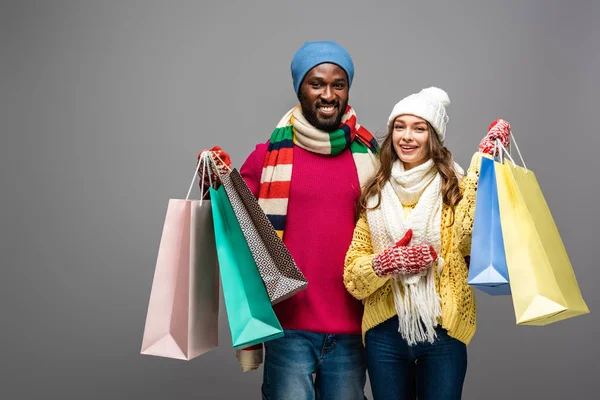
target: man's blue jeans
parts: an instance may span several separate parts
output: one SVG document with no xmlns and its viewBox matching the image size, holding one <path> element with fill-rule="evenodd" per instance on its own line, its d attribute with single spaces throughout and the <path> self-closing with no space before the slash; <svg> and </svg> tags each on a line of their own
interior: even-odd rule
<svg viewBox="0 0 600 400">
<path fill-rule="evenodd" d="M 374 400 L 384 399 L 407 400 L 412 399 L 427 400 L 460 400 L 467 367 L 467 356 L 465 344 L 449 336 L 446 330 L 437 327 L 437 340 L 433 343 L 419 343 L 410 347 L 398 332 L 398 318 L 394 317 L 369 330 L 366 335 L 366 352 L 369 375 Z"/>
<path fill-rule="evenodd" d="M 297 330 L 284 330 L 285 336 L 265 343 L 265 359 L 262 391 L 264 400 L 312 400 L 316 399 L 333 400 L 363 400 L 366 377 L 364 354 L 360 335 L 345 335 L 323 334 Z"/>
</svg>

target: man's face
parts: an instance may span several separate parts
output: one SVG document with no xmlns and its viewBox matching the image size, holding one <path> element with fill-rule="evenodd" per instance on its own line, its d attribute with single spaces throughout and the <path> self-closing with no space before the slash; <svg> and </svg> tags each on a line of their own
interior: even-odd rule
<svg viewBox="0 0 600 400">
<path fill-rule="evenodd" d="M 299 98 L 303 114 L 309 123 L 310 123 L 316 128 L 327 132 L 331 132 L 339 128 L 342 117 L 348 103 L 349 89 L 347 76 L 344 70 L 337 65 L 330 63 L 323 63 L 310 70 L 306 75 L 300 87 L 299 94 Z"/>
</svg>

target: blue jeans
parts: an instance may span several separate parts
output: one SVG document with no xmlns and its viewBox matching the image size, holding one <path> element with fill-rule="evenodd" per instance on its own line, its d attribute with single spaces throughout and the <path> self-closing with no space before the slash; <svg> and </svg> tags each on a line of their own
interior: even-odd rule
<svg viewBox="0 0 600 400">
<path fill-rule="evenodd" d="M 363 349 L 360 335 L 345 335 L 323 334 L 297 330 L 284 330 L 285 336 L 265 343 L 265 359 L 262 392 L 265 400 L 312 400 L 316 399 L 335 400 L 363 400 L 366 377 L 366 368 Z"/>
<path fill-rule="evenodd" d="M 369 330 L 366 335 L 366 354 L 370 381 L 374 399 L 397 400 L 417 399 L 422 400 L 460 400 L 467 367 L 467 356 L 465 344 L 449 336 L 446 331 L 440 327 L 436 328 L 437 338 L 434 343 L 419 343 L 410 347 L 398 332 L 398 318 L 394 317 Z"/>
</svg>

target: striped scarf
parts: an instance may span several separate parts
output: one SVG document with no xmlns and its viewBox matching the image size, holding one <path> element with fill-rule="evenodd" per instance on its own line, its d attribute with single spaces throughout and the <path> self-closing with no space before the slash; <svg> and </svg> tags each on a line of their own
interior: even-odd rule
<svg viewBox="0 0 600 400">
<path fill-rule="evenodd" d="M 316 154 L 337 155 L 349 147 L 353 156 L 361 188 L 365 185 L 368 179 L 372 177 L 375 172 L 379 147 L 375 138 L 363 127 L 356 122 L 356 115 L 353 109 L 348 105 L 342 118 L 340 128 L 330 133 L 319 130 L 314 127 L 307 121 L 302 113 L 300 106 L 296 106 L 284 115 L 271 136 L 262 171 L 258 201 L 280 238 L 283 238 L 285 228 L 292 173 L 294 144 Z"/>
</svg>

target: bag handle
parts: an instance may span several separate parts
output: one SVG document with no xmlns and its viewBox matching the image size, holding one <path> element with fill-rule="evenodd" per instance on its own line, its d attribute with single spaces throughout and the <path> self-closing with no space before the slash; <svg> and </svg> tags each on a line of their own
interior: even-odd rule
<svg viewBox="0 0 600 400">
<path fill-rule="evenodd" d="M 494 161 L 497 161 L 501 163 L 504 163 L 504 153 L 505 151 L 508 155 L 512 155 L 512 148 L 509 143 L 508 148 L 504 147 L 499 147 L 498 144 L 502 145 L 502 143 L 498 141 L 500 140 L 495 138 L 494 143 L 494 151 L 493 155 Z M 503 151 L 504 148 L 504 152 Z"/>
<path fill-rule="evenodd" d="M 213 151 L 209 151 L 210 155 L 210 160 L 216 172 L 220 179 L 222 178 L 221 174 L 217 165 L 214 159 L 215 156 L 227 169 L 230 173 L 232 170 L 220 157 L 217 153 Z"/>
<path fill-rule="evenodd" d="M 186 196 L 186 200 L 188 200 L 192 189 L 196 179 L 200 165 L 202 165 L 202 177 L 201 186 L 202 190 L 201 197 L 202 202 L 204 195 L 204 178 L 207 174 L 209 181 L 209 186 L 212 187 L 213 183 L 210 172 L 212 169 L 222 181 L 222 177 L 218 167 L 214 159 L 215 156 L 231 173 L 231 168 L 222 160 L 216 152 L 210 151 L 208 150 L 201 153 L 195 168 L 194 175 L 191 182 Z"/>
<path fill-rule="evenodd" d="M 495 152 L 498 145 L 500 146 L 500 153 L 502 154 L 500 163 L 504 163 L 504 155 L 506 154 L 513 164 L 515 166 L 517 165 L 511 155 L 509 151 L 507 151 L 506 147 L 501 143 L 499 139 L 495 139 L 495 145 L 494 152 Z M 510 134 L 512 141 L 512 143 L 514 143 L 518 153 L 520 159 L 527 174 L 528 170 L 528 169 L 524 160 L 521 153 L 516 140 L 512 132 Z"/>
<path fill-rule="evenodd" d="M 202 172 L 201 190 L 203 191 L 204 186 L 204 182 L 205 172 L 210 168 L 205 158 L 211 156 L 206 152 L 202 152 L 199 158 L 195 168 L 193 177 L 188 190 L 185 200 L 188 200 L 192 189 L 198 175 L 198 170 L 201 164 L 202 168 L 201 174 Z M 209 184 L 212 188 L 212 180 L 209 172 L 208 176 Z M 203 198 L 203 193 L 201 193 L 201 197 L 200 201 L 202 202 Z"/>
</svg>

